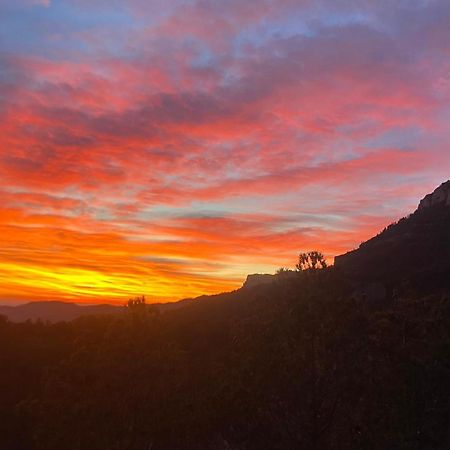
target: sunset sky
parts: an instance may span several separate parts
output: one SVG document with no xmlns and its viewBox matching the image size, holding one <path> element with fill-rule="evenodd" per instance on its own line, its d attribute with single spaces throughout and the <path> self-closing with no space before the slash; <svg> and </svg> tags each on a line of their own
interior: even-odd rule
<svg viewBox="0 0 450 450">
<path fill-rule="evenodd" d="M 131 296 L 146 294 L 151 301 L 165 301 L 234 289 L 242 283 L 247 273 L 273 272 L 281 266 L 294 267 L 299 251 L 319 249 L 329 258 L 353 248 L 397 218 L 414 210 L 420 198 L 450 177 L 450 0 L 321 0 L 0 0 L 0 304 L 37 300 L 67 300 L 79 302 L 122 302 Z"/>
</svg>

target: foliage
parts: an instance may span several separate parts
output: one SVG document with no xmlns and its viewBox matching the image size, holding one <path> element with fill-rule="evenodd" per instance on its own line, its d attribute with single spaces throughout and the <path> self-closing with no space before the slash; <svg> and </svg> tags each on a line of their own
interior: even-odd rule
<svg viewBox="0 0 450 450">
<path fill-rule="evenodd" d="M 127 307 L 131 309 L 132 308 L 136 308 L 145 307 L 146 305 L 146 301 L 145 296 L 140 297 L 130 298 L 127 303 Z"/>
<path fill-rule="evenodd" d="M 324 256 L 321 252 L 315 251 L 311 251 L 304 253 L 300 253 L 298 262 L 296 265 L 296 269 L 299 271 L 311 270 L 315 270 L 320 268 L 323 269 L 327 267 L 327 264 Z"/>
</svg>

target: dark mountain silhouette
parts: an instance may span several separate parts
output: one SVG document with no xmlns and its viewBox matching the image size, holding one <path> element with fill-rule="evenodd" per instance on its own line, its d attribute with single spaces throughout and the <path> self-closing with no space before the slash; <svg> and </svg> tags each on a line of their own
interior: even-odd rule
<svg viewBox="0 0 450 450">
<path fill-rule="evenodd" d="M 378 235 L 360 245 L 357 249 L 335 258 L 335 267 L 344 271 L 355 280 L 365 282 L 382 282 L 391 287 L 407 280 L 415 284 L 416 288 L 441 287 L 450 287 L 450 180 L 422 199 L 417 210 L 410 215 L 389 226 Z"/>
<path fill-rule="evenodd" d="M 270 284 L 274 282 L 276 277 L 276 275 L 268 274 L 249 274 L 246 279 L 243 285 L 243 288 L 251 288 L 258 285 L 266 284 Z"/>
<path fill-rule="evenodd" d="M 73 320 L 84 315 L 101 314 L 116 314 L 121 312 L 125 308 L 108 304 L 90 305 L 79 305 L 74 303 L 57 301 L 37 301 L 15 306 L 0 306 L 0 313 L 6 316 L 10 320 L 14 322 L 22 322 L 28 320 L 40 320 L 53 322 Z"/>
<path fill-rule="evenodd" d="M 236 291 L 164 305 L 146 305 L 138 301 L 126 308 L 103 306 L 97 309 L 64 304 L 38 304 L 36 308 L 54 308 L 65 315 L 88 311 L 89 315 L 58 323 L 29 322 L 14 323 L 0 316 L 0 444 L 1 450 L 105 450 L 283 450 L 287 449 L 322 450 L 359 449 L 446 450 L 450 447 L 450 348 L 449 225 L 448 182 L 422 201 L 418 210 L 344 256 L 336 258 L 336 267 L 291 271 L 284 269 L 272 276 L 254 274 Z M 91 314 L 98 310 L 107 314 Z"/>
<path fill-rule="evenodd" d="M 51 322 L 71 321 L 83 316 L 113 314 L 122 314 L 127 311 L 127 307 L 109 304 L 87 305 L 82 305 L 70 302 L 52 301 L 38 301 L 15 306 L 0 305 L 0 315 L 5 315 L 11 322 L 23 322 L 29 320 L 39 320 Z M 184 299 L 179 301 L 170 303 L 155 303 L 151 306 L 161 312 L 170 311 L 185 306 L 195 299 Z"/>
<path fill-rule="evenodd" d="M 450 181 L 447 181 L 421 200 L 416 211 L 410 215 L 390 225 L 378 235 L 361 244 L 358 249 L 335 257 L 335 267 L 347 273 L 355 282 L 365 286 L 371 297 L 385 297 L 388 292 L 403 281 L 414 283 L 416 288 L 439 287 L 450 287 Z M 49 301 L 47 302 L 33 302 L 17 306 L 0 306 L 0 312 L 14 322 L 39 319 L 52 322 L 69 321 L 82 316 L 98 314 L 121 314 L 127 309 L 120 306 L 106 304 L 98 305 L 80 305 L 68 302 Z M 296 274 L 288 271 L 280 274 L 254 274 L 248 275 L 243 285 L 244 289 L 251 289 L 261 285 L 267 285 Z M 153 304 L 161 313 L 183 307 L 194 301 L 205 301 L 218 296 L 201 296 L 194 299 L 186 299 L 175 302 Z"/>
</svg>

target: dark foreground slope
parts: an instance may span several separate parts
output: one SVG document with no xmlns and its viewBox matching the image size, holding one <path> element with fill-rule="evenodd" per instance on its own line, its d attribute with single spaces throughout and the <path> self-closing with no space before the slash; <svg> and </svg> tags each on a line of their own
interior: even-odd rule
<svg viewBox="0 0 450 450">
<path fill-rule="evenodd" d="M 123 450 L 188 449 L 248 450 L 273 449 L 450 449 L 450 292 L 444 283 L 415 284 L 417 273 L 401 265 L 395 277 L 389 277 L 390 287 L 382 303 L 364 302 L 354 292 L 362 284 L 374 282 L 353 274 L 345 267 L 300 273 L 296 276 L 276 277 L 274 282 L 207 298 L 163 314 L 152 308 L 130 308 L 126 314 L 83 317 L 69 323 L 45 324 L 0 322 L 0 448 L 28 450 L 99 449 Z M 443 271 L 431 259 L 421 258 L 421 269 L 430 275 Z M 377 282 L 388 282 L 377 273 Z"/>
</svg>

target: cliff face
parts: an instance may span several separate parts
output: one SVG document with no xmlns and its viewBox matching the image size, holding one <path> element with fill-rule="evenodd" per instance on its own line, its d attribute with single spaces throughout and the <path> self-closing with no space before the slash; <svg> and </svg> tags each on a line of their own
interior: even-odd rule
<svg viewBox="0 0 450 450">
<path fill-rule="evenodd" d="M 450 207 L 450 180 L 443 183 L 431 193 L 425 196 L 419 203 L 418 210 L 424 209 L 438 204 L 442 204 Z"/>
<path fill-rule="evenodd" d="M 243 285 L 243 288 L 250 288 L 258 285 L 269 284 L 274 282 L 276 278 L 276 276 L 275 275 L 267 274 L 249 274 L 246 279 L 246 280 Z"/>
</svg>

